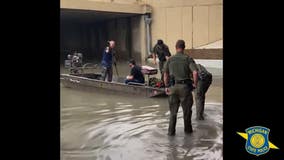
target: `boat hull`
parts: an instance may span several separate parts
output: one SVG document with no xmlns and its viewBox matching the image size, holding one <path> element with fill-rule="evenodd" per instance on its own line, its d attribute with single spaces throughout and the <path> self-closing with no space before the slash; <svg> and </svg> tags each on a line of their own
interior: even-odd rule
<svg viewBox="0 0 284 160">
<path fill-rule="evenodd" d="M 148 97 L 153 97 L 165 95 L 164 89 L 162 88 L 155 88 L 147 86 L 132 85 L 128 85 L 123 83 L 115 82 L 107 82 L 96 79 L 100 76 L 96 74 L 91 74 L 87 75 L 86 73 L 83 77 L 83 75 L 79 75 L 61 74 L 60 76 L 61 82 L 64 87 L 77 88 L 91 88 L 95 89 L 95 88 L 108 90 L 110 91 L 114 91 L 118 93 L 122 93 L 122 92 L 127 94 L 138 95 Z"/>
</svg>

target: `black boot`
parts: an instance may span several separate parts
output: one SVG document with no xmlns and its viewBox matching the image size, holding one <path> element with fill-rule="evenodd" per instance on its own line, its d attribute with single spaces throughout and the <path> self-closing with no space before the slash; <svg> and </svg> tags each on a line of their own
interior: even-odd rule
<svg viewBox="0 0 284 160">
<path fill-rule="evenodd" d="M 168 132 L 168 136 L 175 136 L 175 132 Z"/>
<path fill-rule="evenodd" d="M 204 116 L 203 115 L 199 115 L 201 116 L 196 117 L 196 120 L 204 120 Z"/>
<path fill-rule="evenodd" d="M 191 134 L 193 132 L 192 125 L 191 125 L 185 129 L 184 132 L 187 134 Z"/>
</svg>

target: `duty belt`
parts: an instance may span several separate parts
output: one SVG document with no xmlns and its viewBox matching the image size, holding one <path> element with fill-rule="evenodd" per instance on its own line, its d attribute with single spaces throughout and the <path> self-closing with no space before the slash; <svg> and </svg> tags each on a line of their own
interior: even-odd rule
<svg viewBox="0 0 284 160">
<path fill-rule="evenodd" d="M 189 79 L 185 79 L 187 80 L 176 80 L 175 83 L 178 84 L 186 84 L 191 83 L 193 82 Z"/>
</svg>

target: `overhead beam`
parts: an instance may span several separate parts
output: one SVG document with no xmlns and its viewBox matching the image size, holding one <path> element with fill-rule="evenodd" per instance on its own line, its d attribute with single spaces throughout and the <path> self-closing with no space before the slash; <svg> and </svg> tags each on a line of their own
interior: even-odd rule
<svg viewBox="0 0 284 160">
<path fill-rule="evenodd" d="M 223 48 L 219 48 L 221 49 L 186 49 L 185 52 L 190 56 L 195 59 L 213 59 L 222 60 L 223 58 Z"/>
<path fill-rule="evenodd" d="M 63 9 L 74 9 L 87 10 L 91 10 L 107 12 L 127 13 L 140 14 L 152 13 L 151 12 L 151 7 L 147 5 L 132 4 L 128 4 L 110 3 L 100 2 L 89 0 L 60 0 L 60 8 Z"/>
</svg>

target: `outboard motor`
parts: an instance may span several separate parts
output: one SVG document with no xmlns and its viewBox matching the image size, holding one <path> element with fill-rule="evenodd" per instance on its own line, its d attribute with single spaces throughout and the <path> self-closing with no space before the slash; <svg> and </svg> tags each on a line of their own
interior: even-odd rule
<svg viewBox="0 0 284 160">
<path fill-rule="evenodd" d="M 75 51 L 76 52 L 72 54 L 74 55 L 68 54 L 67 56 L 67 60 L 65 60 L 65 67 L 70 68 L 70 72 L 75 74 L 79 72 L 80 69 L 82 71 L 83 61 L 82 62 L 83 57 L 82 53 L 78 53 Z"/>
</svg>

